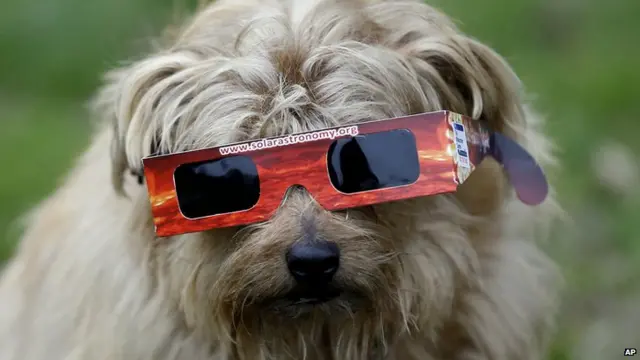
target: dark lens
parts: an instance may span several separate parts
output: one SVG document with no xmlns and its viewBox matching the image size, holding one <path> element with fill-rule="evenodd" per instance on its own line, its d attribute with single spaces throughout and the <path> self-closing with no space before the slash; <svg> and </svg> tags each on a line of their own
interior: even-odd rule
<svg viewBox="0 0 640 360">
<path fill-rule="evenodd" d="M 328 154 L 328 168 L 331 182 L 336 189 L 344 193 L 354 193 L 411 184 L 417 180 L 419 175 L 419 163 L 415 139 L 412 133 L 406 130 L 395 130 L 393 131 L 363 135 L 337 140 L 331 144 Z"/>
<path fill-rule="evenodd" d="M 176 169 L 174 176 L 178 200 L 181 211 L 188 218 L 197 218 L 250 209 L 257 203 L 260 193 L 260 188 L 257 169 L 250 157 L 238 156 L 211 161 L 182 165 Z"/>
</svg>

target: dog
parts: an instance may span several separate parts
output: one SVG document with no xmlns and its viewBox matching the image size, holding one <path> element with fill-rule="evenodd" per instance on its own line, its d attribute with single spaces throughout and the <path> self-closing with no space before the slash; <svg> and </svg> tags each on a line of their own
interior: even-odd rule
<svg viewBox="0 0 640 360">
<path fill-rule="evenodd" d="M 348 0 L 229 0 L 205 4 L 180 27 L 167 34 L 159 50 L 108 72 L 91 103 L 97 126 L 90 145 L 58 189 L 28 216 L 28 225 L 13 258 L 7 264 L 0 283 L 0 359 L 7 360 L 117 359 L 298 360 L 394 360 L 531 360 L 544 358 L 554 331 L 562 278 L 555 262 L 540 248 L 559 209 L 552 190 L 543 204 L 533 207 L 518 202 L 500 164 L 488 157 L 456 192 L 331 212 L 321 208 L 304 188 L 291 187 L 274 217 L 260 223 L 161 238 L 155 235 L 145 179 L 140 177 L 143 158 L 244 141 L 445 109 L 465 114 L 518 141 L 545 169 L 556 165 L 553 145 L 543 129 L 543 118 L 534 111 L 516 74 L 496 51 L 460 31 L 448 16 L 420 1 Z M 330 245 L 341 261 L 335 277 L 344 290 L 339 296 L 313 302 L 289 301 L 286 292 L 293 280 L 284 254 L 307 239 Z"/>
</svg>

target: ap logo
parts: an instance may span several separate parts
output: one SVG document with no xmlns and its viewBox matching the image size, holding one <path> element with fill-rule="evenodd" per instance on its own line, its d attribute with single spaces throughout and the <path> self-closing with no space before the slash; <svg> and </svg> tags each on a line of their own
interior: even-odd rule
<svg viewBox="0 0 640 360">
<path fill-rule="evenodd" d="M 638 353 L 636 348 L 626 348 L 624 351 L 624 356 L 634 356 Z"/>
</svg>

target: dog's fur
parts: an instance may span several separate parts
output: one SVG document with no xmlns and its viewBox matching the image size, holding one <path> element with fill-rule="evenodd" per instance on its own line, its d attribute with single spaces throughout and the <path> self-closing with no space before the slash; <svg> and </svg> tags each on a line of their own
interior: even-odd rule
<svg viewBox="0 0 640 360">
<path fill-rule="evenodd" d="M 553 193 L 543 205 L 531 208 L 516 200 L 498 164 L 488 158 L 457 193 L 331 213 L 320 208 L 304 190 L 292 188 L 273 220 L 239 229 L 222 229 L 164 239 L 154 237 L 146 189 L 129 170 L 140 170 L 142 158 L 152 153 L 168 153 L 331 126 L 446 109 L 481 119 L 519 141 L 545 167 L 555 163 L 539 119 L 529 110 L 517 77 L 493 50 L 461 33 L 446 16 L 417 1 L 374 1 L 228 0 L 206 6 L 157 53 L 110 73 L 94 104 L 102 125 L 89 149 L 59 190 L 35 211 L 14 258 L 7 265 L 0 284 L 0 359 L 5 360 L 140 359 L 219 359 L 252 360 L 273 359 L 522 360 L 543 358 L 552 328 L 561 280 L 554 264 L 537 247 L 555 211 Z M 279 300 L 292 284 L 283 259 L 289 245 L 309 234 L 337 242 L 343 255 L 336 280 L 345 290 L 344 297 L 313 307 L 298 307 Z"/>
</svg>

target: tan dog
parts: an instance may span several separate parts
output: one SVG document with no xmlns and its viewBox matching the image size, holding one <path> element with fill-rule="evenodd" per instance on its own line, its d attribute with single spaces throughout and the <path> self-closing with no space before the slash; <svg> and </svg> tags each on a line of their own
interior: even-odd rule
<svg viewBox="0 0 640 360">
<path fill-rule="evenodd" d="M 543 166 L 553 163 L 548 144 L 539 129 L 540 121 L 528 111 L 518 80 L 503 60 L 487 47 L 460 33 L 445 16 L 418 1 L 269 1 L 229 0 L 207 6 L 159 52 L 111 73 L 95 104 L 103 123 L 93 143 L 61 188 L 35 211 L 15 256 L 6 267 L 0 285 L 0 360 L 190 359 L 273 359 L 522 360 L 543 358 L 553 324 L 560 278 L 555 266 L 536 246 L 555 210 L 553 197 L 537 208 L 522 204 L 514 197 L 499 165 L 488 158 L 457 193 L 330 213 L 319 207 L 305 190 L 291 189 L 276 216 L 265 223 L 160 239 L 154 236 L 147 191 L 129 171 L 140 170 L 142 158 L 153 153 L 169 153 L 239 141 L 447 108 L 483 120 L 522 143 Z M 288 302 L 283 294 L 293 280 L 283 256 L 292 245 L 309 237 L 333 242 L 340 251 L 340 266 L 335 276 L 345 290 L 340 297 L 313 305 Z"/>
</svg>

